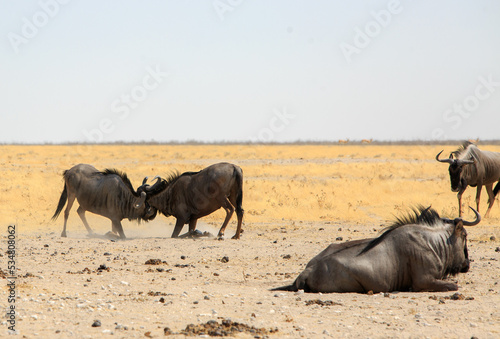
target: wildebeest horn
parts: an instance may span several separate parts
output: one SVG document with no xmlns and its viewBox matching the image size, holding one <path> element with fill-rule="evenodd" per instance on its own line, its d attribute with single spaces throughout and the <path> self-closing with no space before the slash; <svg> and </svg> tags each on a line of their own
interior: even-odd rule
<svg viewBox="0 0 500 339">
<path fill-rule="evenodd" d="M 454 160 L 451 157 L 447 159 L 439 159 L 439 157 L 444 150 L 443 150 L 436 155 L 436 159 L 437 161 L 447 163 L 452 164 Z"/>
<path fill-rule="evenodd" d="M 469 206 L 470 209 L 474 212 L 476 216 L 476 220 L 471 222 L 463 220 L 463 225 L 466 226 L 474 226 L 478 224 L 481 220 L 481 217 L 479 213 L 473 208 Z"/>
<path fill-rule="evenodd" d="M 147 176 L 146 176 L 143 181 L 142 184 L 143 185 L 145 185 L 149 177 Z"/>
<path fill-rule="evenodd" d="M 469 164 L 473 164 L 476 162 L 473 160 L 457 160 L 458 165 L 460 165 L 460 166 L 462 165 Z"/>
<path fill-rule="evenodd" d="M 157 181 L 150 187 L 150 191 L 151 190 L 157 189 L 156 188 L 162 180 L 163 179 L 159 176 L 156 176 L 152 179 L 154 180 L 156 179 Z"/>
<path fill-rule="evenodd" d="M 143 205 L 146 199 L 146 192 L 142 191 L 140 197 L 136 203 L 135 202 L 134 207 L 138 209 L 139 208 Z"/>
</svg>

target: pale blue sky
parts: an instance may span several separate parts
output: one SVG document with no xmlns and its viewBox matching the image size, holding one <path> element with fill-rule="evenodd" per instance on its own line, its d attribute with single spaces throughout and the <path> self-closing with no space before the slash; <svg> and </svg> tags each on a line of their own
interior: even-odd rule
<svg viewBox="0 0 500 339">
<path fill-rule="evenodd" d="M 150 141 L 271 141 L 278 142 L 302 140 L 331 141 L 348 138 L 385 140 L 500 139 L 500 1 L 261 1 L 257 0 L 141 1 L 42 0 L 34 1 L 0 0 L 0 143 Z"/>
</svg>

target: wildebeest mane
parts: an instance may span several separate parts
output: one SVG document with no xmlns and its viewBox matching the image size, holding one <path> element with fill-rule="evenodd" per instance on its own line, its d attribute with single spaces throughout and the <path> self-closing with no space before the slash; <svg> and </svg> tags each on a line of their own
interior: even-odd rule
<svg viewBox="0 0 500 339">
<path fill-rule="evenodd" d="M 472 149 L 468 147 L 471 145 L 475 146 L 472 142 L 468 141 L 464 141 L 460 147 L 455 151 L 454 150 L 451 154 L 457 159 L 462 158 L 463 160 L 462 156 L 466 156 L 466 153 L 471 152 Z"/>
<path fill-rule="evenodd" d="M 376 246 L 384 240 L 386 236 L 396 229 L 403 226 L 408 225 L 415 224 L 431 226 L 435 225 L 438 221 L 442 221 L 442 220 L 438 213 L 433 208 L 429 207 L 425 207 L 421 205 L 412 208 L 408 214 L 402 216 L 396 217 L 392 225 L 389 226 L 382 230 L 383 233 L 378 237 L 369 242 L 367 245 L 358 255 L 361 255 L 367 252 Z"/>
<path fill-rule="evenodd" d="M 166 178 L 162 178 L 160 183 L 158 183 L 158 184 L 154 190 L 148 192 L 149 196 L 153 196 L 161 192 L 165 189 L 170 185 L 174 183 L 180 178 L 184 176 L 191 176 L 200 172 L 185 172 L 181 174 L 179 171 L 173 171 L 172 173 L 168 174 Z"/>
<path fill-rule="evenodd" d="M 138 197 L 139 196 L 135 190 L 134 190 L 129 178 L 128 177 L 126 173 L 118 170 L 116 169 L 106 169 L 101 172 L 97 172 L 103 175 L 116 175 L 120 177 L 125 185 L 127 186 L 134 195 L 134 196 Z"/>
</svg>

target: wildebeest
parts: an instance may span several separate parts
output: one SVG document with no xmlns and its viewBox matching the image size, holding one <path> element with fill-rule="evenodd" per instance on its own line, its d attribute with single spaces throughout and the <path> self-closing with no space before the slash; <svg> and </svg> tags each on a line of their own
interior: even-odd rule
<svg viewBox="0 0 500 339">
<path fill-rule="evenodd" d="M 243 174 L 241 168 L 229 163 L 217 163 L 197 172 L 176 173 L 165 179 L 158 178 L 157 182 L 151 186 L 144 184 L 137 191 L 147 191 L 147 202 L 166 216 L 174 216 L 177 220 L 172 234 L 172 238 L 178 237 L 184 225 L 189 223 L 189 232 L 195 232 L 196 224 L 198 219 L 210 214 L 222 207 L 226 212 L 226 217 L 218 234 L 219 239 L 223 237 L 225 229 L 232 215 L 236 211 L 238 222 L 236 232 L 232 239 L 239 239 L 240 237 L 243 215 L 242 203 L 243 193 Z"/>
<path fill-rule="evenodd" d="M 77 212 L 84 224 L 89 234 L 93 233 L 85 217 L 85 212 L 88 211 L 109 218 L 112 222 L 112 231 L 119 234 L 122 239 L 126 238 L 121 224 L 122 219 L 127 218 L 130 220 L 143 220 L 147 221 L 155 218 L 157 212 L 155 208 L 149 206 L 146 202 L 146 192 L 137 193 L 133 188 L 131 183 L 126 174 L 114 169 L 107 169 L 101 172 L 91 165 L 85 164 L 79 164 L 64 172 L 63 176 L 65 183 L 56 211 L 52 219 L 56 220 L 67 201 L 67 206 L 64 213 L 64 226 L 61 236 L 66 238 L 66 230 L 68 215 L 76 198 L 80 206 L 79 205 Z"/>
<path fill-rule="evenodd" d="M 475 226 L 482 218 L 474 209 L 476 220 L 470 223 L 459 218 L 453 220 L 442 218 L 431 207 L 414 209 L 414 215 L 398 218 L 396 222 L 376 238 L 351 241 L 340 244 L 332 244 L 310 261 L 304 270 L 291 285 L 277 288 L 275 290 L 295 291 L 302 289 L 306 292 L 352 292 L 365 293 L 369 291 L 377 292 L 404 291 L 448 291 L 457 290 L 458 286 L 452 282 L 442 281 L 446 276 L 468 271 L 469 267 L 465 226 Z"/>
<path fill-rule="evenodd" d="M 436 160 L 440 162 L 448 163 L 452 192 L 458 192 L 457 195 L 459 206 L 459 216 L 462 216 L 462 209 L 461 196 L 468 186 L 477 187 L 476 198 L 476 208 L 479 212 L 480 197 L 483 184 L 488 192 L 488 208 L 485 217 L 487 217 L 494 203 L 495 197 L 500 189 L 500 183 L 497 183 L 494 190 L 492 188 L 494 183 L 500 180 L 500 153 L 488 151 L 480 151 L 477 146 L 466 140 L 459 149 L 451 153 L 449 159 L 438 159 L 443 151 L 436 155 Z"/>
</svg>

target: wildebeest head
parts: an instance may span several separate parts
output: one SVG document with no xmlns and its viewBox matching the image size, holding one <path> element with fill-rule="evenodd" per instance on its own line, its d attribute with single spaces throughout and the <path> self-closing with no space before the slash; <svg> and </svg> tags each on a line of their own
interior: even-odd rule
<svg viewBox="0 0 500 339">
<path fill-rule="evenodd" d="M 467 181 L 462 175 L 462 171 L 465 165 L 475 164 L 474 160 L 453 159 L 452 153 L 448 159 L 439 159 L 439 157 L 443 151 L 440 151 L 436 156 L 436 160 L 440 162 L 447 163 L 450 165 L 449 170 L 451 186 L 451 191 L 456 192 L 463 191 L 467 186 Z"/>
<path fill-rule="evenodd" d="M 147 221 L 152 220 L 156 217 L 157 213 L 157 209 L 154 207 L 150 206 L 146 199 L 147 199 L 147 195 L 155 185 L 151 186 L 147 184 L 148 177 L 145 177 L 141 186 L 138 187 L 136 191 L 141 197 L 141 201 L 145 204 L 145 208 L 144 213 L 142 217 L 142 219 Z M 158 184 L 161 180 L 161 178 L 157 177 L 154 178 L 159 180 L 155 183 Z M 142 206 L 140 205 L 135 205 L 136 208 L 140 208 Z"/>
<path fill-rule="evenodd" d="M 445 275 L 455 275 L 459 273 L 464 273 L 468 272 L 470 263 L 468 255 L 467 244 L 467 233 L 464 226 L 476 226 L 481 220 L 479 213 L 471 207 L 471 210 L 476 214 L 476 220 L 471 222 L 463 220 L 462 218 L 457 218 L 453 220 L 447 219 L 443 219 L 443 221 L 453 224 L 455 228 L 453 234 L 448 239 L 448 243 L 452 250 L 452 254 L 450 257 L 452 261 L 449 264 L 446 269 Z"/>
</svg>

